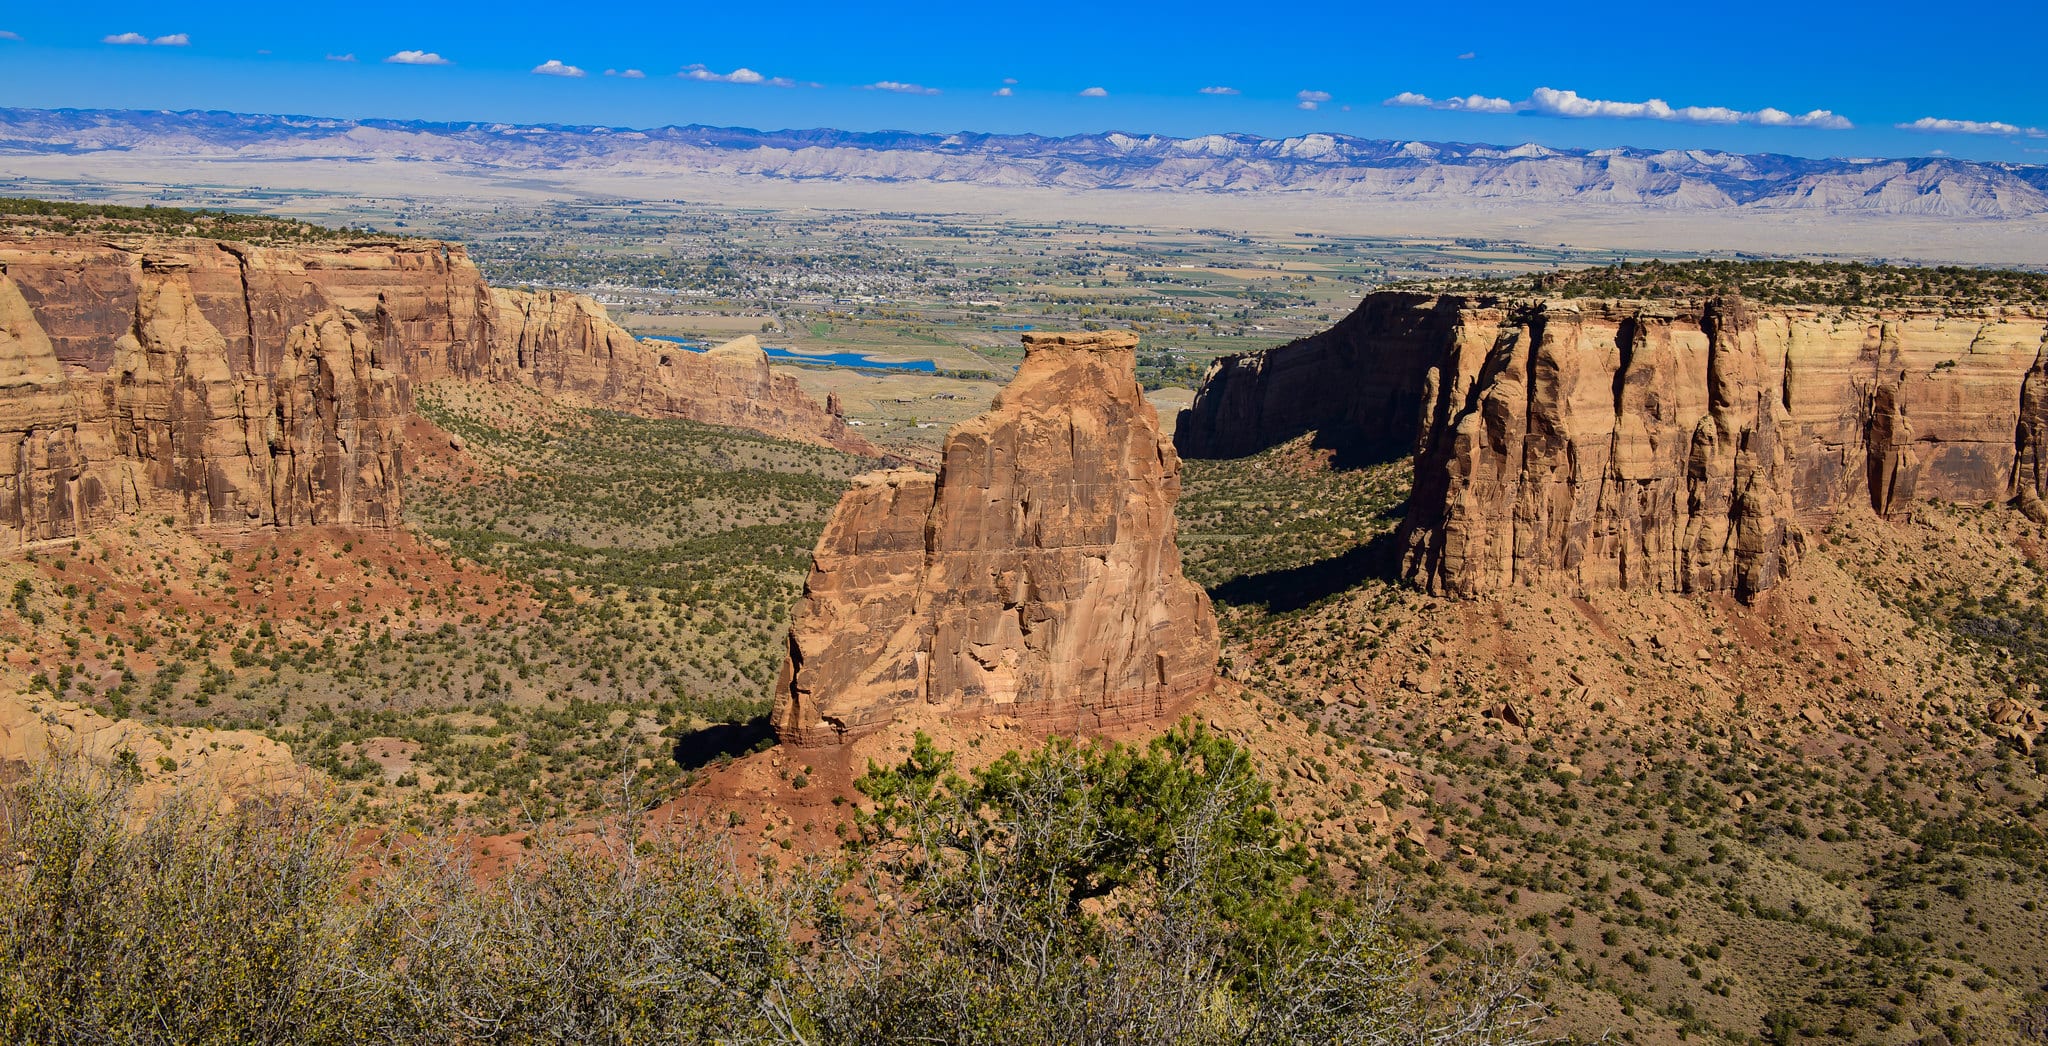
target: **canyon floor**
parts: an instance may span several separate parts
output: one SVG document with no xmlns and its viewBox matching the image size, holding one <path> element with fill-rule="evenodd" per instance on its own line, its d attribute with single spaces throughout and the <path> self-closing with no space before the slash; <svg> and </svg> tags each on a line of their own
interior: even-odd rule
<svg viewBox="0 0 2048 1046">
<path fill-rule="evenodd" d="M 1363 888 L 1396 894 L 1405 931 L 1444 965 L 1488 956 L 1530 962 L 1559 1034 L 1659 1043 L 1683 1038 L 2010 1041 L 2040 1031 L 2048 969 L 2048 865 L 2039 834 L 2045 759 L 1992 720 L 2001 700 L 2031 698 L 2045 668 L 2044 529 L 2001 507 L 1922 507 L 1907 525 L 1852 518 L 1819 538 L 1787 583 L 1756 605 L 1658 595 L 1444 602 L 1390 580 L 1385 548 L 1407 485 L 1402 463 L 1343 467 L 1311 438 L 1238 462 L 1189 462 L 1180 514 L 1187 569 L 1218 601 L 1230 687 L 1186 710 L 1257 751 L 1288 815 Z M 8 675 L 103 713 L 184 727 L 252 730 L 286 744 L 369 823 L 461 824 L 492 837 L 668 801 L 671 815 L 711 813 L 772 853 L 829 848 L 864 760 L 908 748 L 903 732 L 830 756 L 769 748 L 765 699 L 810 544 L 858 459 L 752 435 L 561 408 L 515 394 L 427 388 L 415 445 L 439 447 L 411 481 L 409 529 L 373 540 L 358 531 L 193 535 L 151 522 L 0 564 L 18 612 L 1 625 Z M 962 732 L 929 723 L 941 742 L 986 753 L 1035 743 L 1027 729 Z"/>
</svg>

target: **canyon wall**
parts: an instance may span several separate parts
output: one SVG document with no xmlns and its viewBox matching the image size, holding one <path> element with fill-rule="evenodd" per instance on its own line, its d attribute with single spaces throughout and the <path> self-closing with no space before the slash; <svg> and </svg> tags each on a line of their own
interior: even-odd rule
<svg viewBox="0 0 2048 1046">
<path fill-rule="evenodd" d="M 1191 406 L 1182 413 L 1174 436 L 1178 451 L 1187 457 L 1205 459 L 1243 457 L 1313 431 L 1332 441 L 1353 443 L 1376 456 L 1404 456 L 1412 450 L 1421 410 L 1418 394 L 1429 370 L 1450 344 L 1466 336 L 1466 309 L 1460 301 L 1419 294 L 1388 292 L 1371 295 L 1332 329 L 1274 350 L 1222 357 L 1213 364 Z"/>
<path fill-rule="evenodd" d="M 159 511 L 198 526 L 397 525 L 404 458 L 401 435 L 413 381 L 453 380 L 520 383 L 589 406 L 752 429 L 867 455 L 875 450 L 784 376 L 775 375 L 752 339 L 706 354 L 635 340 L 586 297 L 560 292 L 529 293 L 492 289 L 458 246 L 422 241 L 266 247 L 215 240 L 35 235 L 0 241 L 0 548 L 71 537 L 109 519 Z"/>
<path fill-rule="evenodd" d="M 1027 358 L 989 412 L 955 427 L 948 435 L 938 476 L 903 469 L 866 474 L 842 499 L 819 541 L 804 596 L 794 616 L 772 721 L 784 742 L 827 745 L 877 728 L 915 708 L 946 714 L 999 714 L 1072 729 L 1157 716 L 1213 685 L 1219 640 L 1206 593 L 1182 575 L 1174 513 L 1181 465 L 1135 379 L 1135 335 L 1111 333 L 1026 335 Z"/>
<path fill-rule="evenodd" d="M 1323 334 L 1258 354 L 1218 361 L 1175 435 L 1188 456 L 1239 456 L 1310 431 L 1345 430 L 1414 453 L 1414 486 L 1400 537 L 1404 575 L 1436 592 L 1471 596 L 1520 584 L 1758 595 L 1799 555 L 1806 531 L 1855 506 L 1900 519 L 1918 497 L 1970 502 L 2012 500 L 2037 513 L 2048 481 L 2048 311 L 2032 307 L 1889 312 L 1752 305 L 1732 296 L 1694 303 L 1490 298 L 1383 293 L 1370 296 L 1348 320 Z"/>
<path fill-rule="evenodd" d="M 561 291 L 526 292 L 492 288 L 490 377 L 526 384 L 573 403 L 656 417 L 682 418 L 708 424 L 750 429 L 875 457 L 877 450 L 847 427 L 834 402 L 822 407 L 801 389 L 795 378 L 772 373 L 766 353 L 750 335 L 701 353 L 662 341 L 641 342 L 611 320 L 601 305 L 583 296 Z"/>
<path fill-rule="evenodd" d="M 183 270 L 156 267 L 139 278 L 130 326 L 108 345 L 104 372 L 66 365 L 14 280 L 0 273 L 0 539 L 9 545 L 70 537 L 112 518 L 159 510 L 193 525 L 301 525 L 325 522 L 388 527 L 398 522 L 401 423 L 406 406 L 403 379 L 379 365 L 369 334 L 351 314 L 324 308 L 282 333 L 265 372 L 231 367 L 229 341 L 201 312 Z"/>
</svg>

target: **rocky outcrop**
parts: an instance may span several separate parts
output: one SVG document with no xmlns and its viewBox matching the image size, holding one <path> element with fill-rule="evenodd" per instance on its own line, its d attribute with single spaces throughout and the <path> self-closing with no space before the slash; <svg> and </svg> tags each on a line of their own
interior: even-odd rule
<svg viewBox="0 0 2048 1046">
<path fill-rule="evenodd" d="M 14 283 L 0 272 L 0 404 L 6 411 L 0 418 L 0 544 L 12 545 L 25 540 L 43 540 L 71 535 L 88 524 L 107 496 L 98 479 L 85 473 L 85 452 L 79 437 L 84 405 L 70 386 L 51 343 Z"/>
<path fill-rule="evenodd" d="M 664 342 L 642 342 L 610 320 L 603 306 L 583 296 L 553 290 L 536 293 L 493 289 L 493 375 L 525 384 L 568 400 L 653 417 L 670 417 L 761 431 L 873 457 L 878 452 L 866 441 L 850 431 L 831 403 L 822 408 L 790 377 L 772 373 L 765 351 L 751 335 L 702 353 Z"/>
<path fill-rule="evenodd" d="M 185 728 L 104 716 L 76 703 L 29 695 L 0 694 L 0 781 L 33 767 L 74 761 L 127 774 L 136 784 L 138 796 L 146 802 L 173 791 L 196 789 L 219 791 L 229 802 L 235 797 L 299 795 L 307 792 L 311 774 L 296 765 L 288 747 L 255 731 Z"/>
<path fill-rule="evenodd" d="M 1181 700 L 1213 686 L 1218 646 L 1216 624 L 1205 593 L 1182 575 L 1174 519 L 1181 465 L 1135 379 L 1135 335 L 1114 333 L 1026 335 L 1027 358 L 989 412 L 951 430 L 938 476 L 900 469 L 863 475 L 843 498 L 820 539 L 802 602 L 795 613 L 773 721 L 780 738 L 798 744 L 831 743 L 878 728 L 915 707 L 947 714 L 999 714 L 1070 729 L 1161 715 Z"/>
<path fill-rule="evenodd" d="M 787 377 L 775 374 L 751 338 L 704 354 L 634 339 L 586 297 L 560 292 L 493 291 L 459 247 L 424 241 L 268 247 L 209 240 L 34 235 L 0 243 L 0 548 L 72 536 L 104 519 L 140 511 L 169 512 L 195 525 L 397 525 L 411 382 L 445 380 L 518 382 L 590 406 L 739 427 L 869 455 L 877 452 Z"/>
<path fill-rule="evenodd" d="M 1804 532 L 1853 506 L 1901 519 L 1916 499 L 2040 501 L 2048 421 L 2048 378 L 2043 375 L 2048 313 L 2028 308 L 1882 313 L 1806 308 L 1759 308 L 1732 297 L 1697 303 L 1537 300 L 1388 293 L 1370 296 L 1348 320 L 1322 335 L 1256 355 L 1219 361 L 1180 423 L 1176 439 L 1189 456 L 1244 454 L 1309 431 L 1339 430 L 1414 449 L 1414 488 L 1400 538 L 1405 575 L 1436 592 L 1470 596 L 1516 585 L 1734 593 L 1747 599 L 1771 587 L 1802 547 Z"/>
<path fill-rule="evenodd" d="M 413 381 L 486 376 L 491 360 L 488 287 L 460 247 L 429 241 L 365 242 L 340 246 L 261 247 L 217 240 L 38 236 L 0 242 L 0 263 L 17 283 L 65 365 L 102 373 L 112 366 L 115 342 L 131 328 L 138 299 L 151 272 L 181 271 L 196 308 L 223 340 L 231 374 L 269 373 L 289 331 L 330 307 L 353 314 L 377 340 L 378 355 L 387 367 Z"/>
</svg>

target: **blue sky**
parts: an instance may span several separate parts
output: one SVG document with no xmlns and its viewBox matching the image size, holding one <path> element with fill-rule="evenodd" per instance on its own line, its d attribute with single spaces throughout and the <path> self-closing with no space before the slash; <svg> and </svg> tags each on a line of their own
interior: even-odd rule
<svg viewBox="0 0 2048 1046">
<path fill-rule="evenodd" d="M 1272 136 L 1322 130 L 1376 137 L 1589 147 L 1628 145 L 1850 156 L 1947 154 L 1973 158 L 2048 163 L 2048 87 L 2040 57 L 2048 4 L 1998 1 L 1968 5 L 1750 3 L 1413 4 L 1283 5 L 1253 3 L 859 4 L 434 4 L 365 0 L 356 4 L 170 5 L 158 3 L 38 4 L 0 7 L 0 106 L 207 109 L 342 116 L 646 126 L 695 122 L 743 126 L 1069 133 L 1112 129 L 1184 135 L 1234 130 Z"/>
</svg>

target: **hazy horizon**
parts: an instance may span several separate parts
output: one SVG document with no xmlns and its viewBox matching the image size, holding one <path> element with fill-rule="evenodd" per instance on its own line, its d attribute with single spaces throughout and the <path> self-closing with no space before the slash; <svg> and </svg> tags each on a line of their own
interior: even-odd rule
<svg viewBox="0 0 2048 1046">
<path fill-rule="evenodd" d="M 878 14 L 807 3 L 785 4 L 768 34 L 754 11 L 619 6 L 581 33 L 529 17 L 523 5 L 421 9 L 375 0 L 338 25 L 304 9 L 166 11 L 136 2 L 0 14 L 0 106 L 325 113 L 339 118 L 649 127 L 678 125 L 1071 135 L 1117 128 L 1182 137 L 1218 132 L 1281 138 L 1317 132 L 1399 140 L 1532 143 L 1554 148 L 1698 149 L 1820 157 L 1948 155 L 2035 164 L 2048 156 L 2048 100 L 2031 79 L 2047 14 L 2031 4 L 1996 4 L 1967 21 L 1884 18 L 1861 6 L 1735 4 L 1706 21 L 1688 12 L 1612 4 L 1581 7 L 1571 19 L 1529 20 L 1505 5 L 1464 11 L 1458 19 L 1382 4 L 1256 20 L 1226 4 L 1121 4 L 1041 17 L 915 3 Z M 1871 76 L 1877 54 L 1911 62 L 1912 76 Z"/>
</svg>

